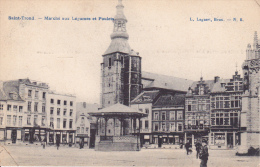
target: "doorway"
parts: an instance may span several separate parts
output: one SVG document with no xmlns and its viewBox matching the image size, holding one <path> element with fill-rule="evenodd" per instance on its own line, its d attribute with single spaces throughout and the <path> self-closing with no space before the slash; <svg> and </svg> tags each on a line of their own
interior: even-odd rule
<svg viewBox="0 0 260 167">
<path fill-rule="evenodd" d="M 17 136 L 17 130 L 12 130 L 11 135 L 11 139 L 13 144 L 17 143 L 16 142 Z"/>
<path fill-rule="evenodd" d="M 227 144 L 228 148 L 233 148 L 233 133 L 227 133 Z"/>
</svg>

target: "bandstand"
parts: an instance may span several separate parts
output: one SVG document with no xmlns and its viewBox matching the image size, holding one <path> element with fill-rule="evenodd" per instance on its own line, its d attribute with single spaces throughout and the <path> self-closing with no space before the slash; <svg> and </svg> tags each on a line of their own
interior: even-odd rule
<svg viewBox="0 0 260 167">
<path fill-rule="evenodd" d="M 98 151 L 140 151 L 140 136 L 139 134 L 140 130 L 140 126 L 136 126 L 140 124 L 140 119 L 148 115 L 137 110 L 121 104 L 117 103 L 117 104 L 102 109 L 88 114 L 97 118 L 97 130 L 95 144 L 95 150 Z"/>
</svg>

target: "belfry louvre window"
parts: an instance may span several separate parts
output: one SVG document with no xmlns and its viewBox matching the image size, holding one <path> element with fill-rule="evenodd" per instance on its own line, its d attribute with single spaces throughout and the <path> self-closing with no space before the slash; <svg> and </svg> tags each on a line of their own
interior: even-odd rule
<svg viewBox="0 0 260 167">
<path fill-rule="evenodd" d="M 112 59 L 110 58 L 109 57 L 108 66 L 111 67 L 112 63 Z"/>
</svg>

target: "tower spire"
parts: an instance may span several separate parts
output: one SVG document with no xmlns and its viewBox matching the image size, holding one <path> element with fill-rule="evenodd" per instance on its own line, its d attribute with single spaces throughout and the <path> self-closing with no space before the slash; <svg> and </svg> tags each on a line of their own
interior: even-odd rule
<svg viewBox="0 0 260 167">
<path fill-rule="evenodd" d="M 128 40 L 129 36 L 126 30 L 126 26 L 127 20 L 124 14 L 124 10 L 123 12 L 124 7 L 122 3 L 122 0 L 118 0 L 118 3 L 116 7 L 116 14 L 113 21 L 114 25 L 114 28 L 112 34 L 110 35 L 111 39 L 111 41 L 110 45 L 103 55 L 111 54 L 112 53 L 119 52 L 129 54 L 131 53 L 131 48 L 129 44 L 128 45 Z"/>
<path fill-rule="evenodd" d="M 237 63 L 236 61 L 236 69 L 235 73 L 237 76 L 238 73 L 237 66 L 238 68 Z"/>
<path fill-rule="evenodd" d="M 254 36 L 254 38 L 253 49 L 257 49 L 258 41 L 257 31 L 255 31 Z"/>
<path fill-rule="evenodd" d="M 114 29 L 112 34 L 111 35 L 111 39 L 118 38 L 123 38 L 128 39 L 129 37 L 128 33 L 126 31 L 126 26 L 127 20 L 125 16 L 123 11 L 124 7 L 122 3 L 122 0 L 118 0 L 118 5 L 116 6 L 117 12 L 116 10 L 116 14 L 114 18 Z"/>
</svg>

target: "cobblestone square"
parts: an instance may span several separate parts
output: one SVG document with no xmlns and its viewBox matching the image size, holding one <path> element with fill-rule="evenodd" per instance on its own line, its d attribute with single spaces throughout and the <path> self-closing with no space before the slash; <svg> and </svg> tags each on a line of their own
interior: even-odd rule
<svg viewBox="0 0 260 167">
<path fill-rule="evenodd" d="M 185 149 L 143 149 L 140 151 L 133 152 L 128 151 L 120 152 L 106 152 L 96 151 L 92 149 L 80 149 L 72 147 L 70 148 L 66 147 L 62 147 L 58 150 L 53 146 L 49 146 L 44 149 L 39 146 L 9 146 L 1 145 L 0 150 L 0 165 L 3 166 L 51 166 L 163 166 L 186 167 L 200 166 L 200 162 L 197 158 L 194 150 L 192 154 L 186 155 Z M 208 167 L 259 167 L 259 157 L 235 156 L 235 150 L 209 150 L 209 155 Z"/>
</svg>

